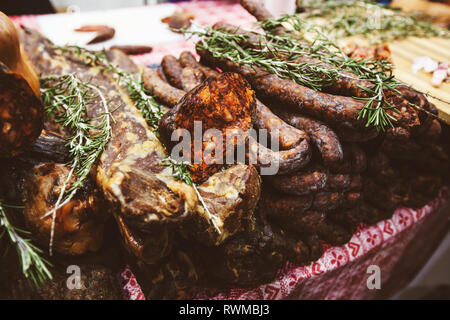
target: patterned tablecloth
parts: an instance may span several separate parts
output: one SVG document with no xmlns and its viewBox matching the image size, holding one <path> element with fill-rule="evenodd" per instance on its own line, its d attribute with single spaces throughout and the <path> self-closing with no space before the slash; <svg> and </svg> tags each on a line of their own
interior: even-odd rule
<svg viewBox="0 0 450 320">
<path fill-rule="evenodd" d="M 421 209 L 398 208 L 391 219 L 385 220 L 371 226 L 361 225 L 348 243 L 340 247 L 325 246 L 324 254 L 320 259 L 306 266 L 296 266 L 288 262 L 272 283 L 262 285 L 251 290 L 235 289 L 218 294 L 205 290 L 199 289 L 188 298 L 197 299 L 356 299 L 387 298 L 406 285 L 425 263 L 448 230 L 448 220 L 450 209 L 450 190 L 444 187 L 436 199 Z M 194 13 L 196 23 L 212 25 L 219 20 L 243 26 L 251 26 L 256 20 L 237 3 L 217 2 L 186 2 L 175 5 L 180 9 Z M 195 51 L 193 42 L 181 40 L 154 46 L 153 52 L 132 57 L 136 63 L 144 65 L 159 64 L 165 54 L 179 55 L 183 50 Z M 137 300 L 146 299 L 132 271 L 127 267 L 121 275 L 124 291 L 128 299 Z M 376 266 L 380 268 L 381 289 L 368 289 L 367 282 L 370 275 L 368 266 Z M 40 30 L 40 24 L 37 16 L 19 16 L 13 18 L 14 23 Z"/>
</svg>

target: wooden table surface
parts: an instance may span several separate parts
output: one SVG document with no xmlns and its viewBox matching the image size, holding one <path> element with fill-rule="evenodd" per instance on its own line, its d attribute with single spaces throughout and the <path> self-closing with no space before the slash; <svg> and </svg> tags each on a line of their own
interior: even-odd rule
<svg viewBox="0 0 450 320">
<path fill-rule="evenodd" d="M 434 60 L 442 62 L 450 62 L 450 39 L 434 38 L 416 38 L 412 37 L 407 39 L 388 43 L 392 53 L 392 58 L 395 68 L 394 73 L 397 78 L 420 91 L 428 93 L 445 101 L 445 103 L 429 96 L 429 100 L 436 105 L 440 112 L 440 116 L 450 124 L 450 82 L 442 83 L 439 88 L 433 87 L 431 83 L 432 74 L 427 73 L 422 70 L 414 74 L 412 71 L 413 60 L 420 56 L 428 56 Z"/>
</svg>

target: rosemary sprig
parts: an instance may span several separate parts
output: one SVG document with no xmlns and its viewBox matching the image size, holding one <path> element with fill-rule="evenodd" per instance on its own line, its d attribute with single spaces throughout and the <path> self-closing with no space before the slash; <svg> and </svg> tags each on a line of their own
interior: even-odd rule
<svg viewBox="0 0 450 320">
<path fill-rule="evenodd" d="M 260 23 L 263 32 L 252 30 L 245 31 L 255 33 L 259 39 L 259 43 L 245 44 L 248 38 L 247 34 L 232 33 L 225 30 L 215 30 L 208 27 L 184 30 L 184 34 L 199 36 L 197 46 L 201 49 L 209 51 L 215 58 L 226 59 L 252 68 L 257 67 L 285 79 L 289 79 L 297 83 L 319 91 L 333 83 L 340 77 L 344 77 L 369 81 L 373 85 L 367 88 L 362 88 L 366 95 L 362 100 L 366 100 L 366 104 L 359 114 L 358 119 L 367 118 L 366 126 L 374 125 L 378 130 L 385 130 L 387 126 L 393 126 L 392 122 L 397 120 L 387 111 L 396 112 L 399 111 L 385 100 L 385 90 L 395 90 L 398 83 L 392 75 L 392 66 L 386 61 L 380 61 L 368 59 L 362 61 L 351 58 L 344 54 L 335 41 L 320 30 L 308 27 L 305 21 L 297 15 L 288 15 L 278 19 L 267 20 Z M 296 59 L 305 56 L 310 57 L 332 65 L 332 68 L 323 67 L 320 63 L 298 63 Z M 274 31 L 280 26 L 285 26 L 288 22 L 292 32 L 281 35 Z M 308 42 L 300 36 L 306 31 L 314 35 L 314 42 Z M 356 75 L 353 77 L 341 71 L 348 71 Z M 295 32 L 297 37 L 292 36 Z"/>
<path fill-rule="evenodd" d="M 151 92 L 145 88 L 142 78 L 142 73 L 140 73 L 137 79 L 131 74 L 123 70 L 108 60 L 104 52 L 93 52 L 77 46 L 67 46 L 63 47 L 54 47 L 63 53 L 76 56 L 83 60 L 88 65 L 98 67 L 104 72 L 111 74 L 121 87 L 127 89 L 131 99 L 134 103 L 150 126 L 157 130 L 159 122 L 161 119 L 164 113 L 159 103 L 157 103 Z"/>
<path fill-rule="evenodd" d="M 197 195 L 198 198 L 206 212 L 208 217 L 208 219 L 215 229 L 217 230 L 218 234 L 221 234 L 221 231 L 216 222 L 218 219 L 215 215 L 210 212 L 203 198 L 199 192 L 197 186 L 192 179 L 188 170 L 188 167 L 192 167 L 191 163 L 184 161 L 175 159 L 169 156 L 165 158 L 162 161 L 165 166 L 171 167 L 172 171 L 172 175 L 177 179 L 184 182 L 189 185 L 192 186 Z"/>
<path fill-rule="evenodd" d="M 302 9 L 301 17 L 307 20 L 309 24 L 320 28 L 325 32 L 338 38 L 357 35 L 361 35 L 369 39 L 374 43 L 399 39 L 411 36 L 422 37 L 436 36 L 443 37 L 450 37 L 450 33 L 446 30 L 435 26 L 427 20 L 426 16 L 413 13 L 405 14 L 400 10 L 388 8 L 386 5 L 379 4 L 374 1 L 366 0 L 331 0 L 327 1 L 319 0 L 297 0 L 298 7 Z"/>
<path fill-rule="evenodd" d="M 53 209 L 42 217 L 52 216 L 52 222 L 49 249 L 50 256 L 52 255 L 56 212 L 65 205 L 70 202 L 87 180 L 92 167 L 107 145 L 112 135 L 111 121 L 113 120 L 105 97 L 100 89 L 92 84 L 81 81 L 73 74 L 59 76 L 49 76 L 41 79 L 41 96 L 48 115 L 54 117 L 56 122 L 62 124 L 72 134 L 67 143 L 71 159 L 70 164 L 71 170 L 65 180 Z M 104 109 L 104 113 L 96 118 L 88 118 L 87 113 L 88 107 L 93 104 L 99 103 L 99 99 Z M 75 176 L 76 180 L 71 185 L 71 180 Z"/>
<path fill-rule="evenodd" d="M 16 248 L 20 261 L 22 267 L 22 271 L 26 278 L 36 287 L 37 287 L 48 279 L 52 280 L 52 275 L 48 268 L 52 266 L 50 262 L 41 256 L 42 250 L 32 244 L 30 239 L 26 239 L 22 235 L 27 235 L 30 233 L 20 229 L 12 225 L 8 218 L 4 208 L 13 206 L 5 206 L 0 200 L 0 240 L 6 233 L 8 236 L 10 241 Z M 18 208 L 17 206 L 12 208 Z"/>
<path fill-rule="evenodd" d="M 157 133 L 159 123 L 164 113 L 160 104 L 158 104 L 150 91 L 145 88 L 142 78 L 142 72 L 137 80 L 133 75 L 125 71 L 108 61 L 104 52 L 93 52 L 77 46 L 67 46 L 65 47 L 54 47 L 58 50 L 66 54 L 75 55 L 80 58 L 88 65 L 100 68 L 103 71 L 112 75 L 121 87 L 126 88 L 132 100 L 143 116 L 146 120 L 148 124 L 154 128 L 155 133 Z M 221 232 L 216 223 L 217 218 L 209 210 L 191 177 L 187 168 L 191 164 L 181 161 L 177 161 L 169 157 L 163 160 L 163 164 L 172 168 L 172 173 L 175 178 L 184 182 L 193 187 L 212 224 L 220 234 Z"/>
</svg>

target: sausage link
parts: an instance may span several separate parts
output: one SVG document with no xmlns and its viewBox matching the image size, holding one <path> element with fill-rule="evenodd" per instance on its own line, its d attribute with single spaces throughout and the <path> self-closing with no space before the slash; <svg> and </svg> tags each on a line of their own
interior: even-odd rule
<svg viewBox="0 0 450 320">
<path fill-rule="evenodd" d="M 365 151 L 361 149 L 358 145 L 354 144 L 347 144 L 343 146 L 343 160 L 339 163 L 330 165 L 329 170 L 334 173 L 360 173 L 364 172 L 367 168 L 367 157 Z"/>
<path fill-rule="evenodd" d="M 213 77 L 218 75 L 219 73 L 218 71 L 203 65 L 198 62 L 191 52 L 187 51 L 183 51 L 180 55 L 179 60 L 182 66 L 185 67 L 189 67 L 194 68 L 199 70 L 207 77 L 213 76 Z"/>
<path fill-rule="evenodd" d="M 281 119 L 277 116 L 266 106 L 257 99 L 255 119 L 254 125 L 259 129 L 264 129 L 268 130 L 269 135 L 273 135 L 275 131 L 279 138 L 279 146 L 281 150 L 285 150 L 290 149 L 294 147 L 302 141 L 305 137 L 304 131 L 298 129 L 288 124 Z"/>
<path fill-rule="evenodd" d="M 281 195 L 274 195 L 266 191 L 262 194 L 260 206 L 269 219 L 277 224 L 284 229 L 299 233 L 307 232 L 308 233 L 314 233 L 325 218 L 325 214 L 321 212 L 307 210 L 310 208 L 312 201 L 312 196 L 306 196 L 300 197 Z"/>
<path fill-rule="evenodd" d="M 327 166 L 341 162 L 343 158 L 343 151 L 339 139 L 332 129 L 323 123 L 301 115 L 288 112 L 281 112 L 280 117 L 291 125 L 306 132 L 310 137 L 312 141 L 319 151 L 322 157 L 323 162 Z"/>
<path fill-rule="evenodd" d="M 341 204 L 339 207 L 339 209 L 348 209 L 357 207 L 361 204 L 362 200 L 362 193 L 360 192 L 349 192 L 345 194 Z"/>
<path fill-rule="evenodd" d="M 254 164 L 259 169 L 276 166 L 275 167 L 276 174 L 285 174 L 295 172 L 309 163 L 311 156 L 311 151 L 307 139 L 303 139 L 296 147 L 288 150 L 283 150 L 276 152 L 258 143 L 251 135 L 248 142 L 248 152 L 246 153 L 246 157 L 250 164 Z"/>
<path fill-rule="evenodd" d="M 328 177 L 327 173 L 316 170 L 311 172 L 299 172 L 289 175 L 280 175 L 269 178 L 272 187 L 281 192 L 292 195 L 305 195 L 313 193 L 324 189 L 327 183 L 327 179 Z"/>
<path fill-rule="evenodd" d="M 241 73 L 251 83 L 253 88 L 263 97 L 269 100 L 275 101 L 282 104 L 293 111 L 302 111 L 328 123 L 341 125 L 344 124 L 350 128 L 363 130 L 364 126 L 363 121 L 357 119 L 359 113 L 364 106 L 364 102 L 349 97 L 337 96 L 320 92 L 314 90 L 295 83 L 289 80 L 283 79 L 263 71 L 257 68 L 251 68 L 238 65 L 228 60 L 214 58 L 210 53 L 204 50 L 197 48 L 197 52 L 208 65 L 218 66 L 222 69 Z"/>
<path fill-rule="evenodd" d="M 327 218 L 321 225 L 318 231 L 319 237 L 328 243 L 334 246 L 339 246 L 344 244 L 348 242 L 351 238 L 353 234 L 352 230 L 341 225 Z"/>
<path fill-rule="evenodd" d="M 316 194 L 315 194 L 313 202 L 311 208 L 312 210 L 327 211 L 331 211 L 337 209 L 342 203 L 344 199 L 345 195 L 344 193 L 340 192 L 320 192 Z"/>
<path fill-rule="evenodd" d="M 315 261 L 321 257 L 323 253 L 323 247 L 321 242 L 320 239 L 317 234 L 304 234 L 303 233 L 302 238 L 308 247 L 309 248 L 310 256 L 310 261 Z"/>
<path fill-rule="evenodd" d="M 364 200 L 371 205 L 379 209 L 388 211 L 395 210 L 397 206 L 405 203 L 409 199 L 410 195 L 410 187 L 405 183 L 398 182 L 392 181 L 390 185 L 386 185 L 382 186 L 375 183 L 375 181 L 369 178 L 365 178 L 363 188 Z"/>
<path fill-rule="evenodd" d="M 161 67 L 170 85 L 183 90 L 182 81 L 182 71 L 183 69 L 181 65 L 178 60 L 174 56 L 170 55 L 165 55 L 167 56 L 164 56 L 161 62 Z"/>
<path fill-rule="evenodd" d="M 285 150 L 290 149 L 300 143 L 304 137 L 303 132 L 287 124 L 278 117 L 267 107 L 258 100 L 257 101 L 254 125 L 259 129 L 267 129 L 270 136 L 270 133 L 276 131 L 279 138 L 279 146 L 281 150 Z M 190 52 L 185 51 L 180 56 L 180 63 L 184 66 L 203 71 L 202 72 L 207 76 L 211 75 L 216 77 L 219 73 L 218 72 L 200 64 Z"/>
<path fill-rule="evenodd" d="M 195 68 L 185 67 L 182 71 L 182 79 L 181 77 L 182 89 L 187 92 L 191 90 L 203 82 L 205 78 L 203 73 Z"/>
<path fill-rule="evenodd" d="M 222 59 L 216 59 L 209 53 L 197 47 L 197 51 L 207 64 L 217 65 L 224 69 L 242 73 L 249 81 L 257 92 L 263 97 L 270 100 L 280 101 L 293 110 L 299 111 L 303 109 L 307 113 L 327 123 L 339 125 L 345 124 L 346 127 L 358 130 L 365 131 L 365 127 L 363 124 L 363 119 L 357 119 L 359 113 L 366 103 L 347 96 L 338 96 L 326 93 L 318 92 L 314 90 L 295 83 L 289 80 L 281 79 L 274 75 L 264 72 L 257 68 L 249 68 L 244 66 L 240 66 L 231 61 Z M 416 110 L 410 106 L 406 99 L 391 91 L 386 91 L 385 95 L 390 103 L 396 106 L 400 112 L 387 111 L 397 120 L 399 125 L 406 127 L 411 127 L 419 125 L 420 123 Z"/>
<path fill-rule="evenodd" d="M 172 107 L 176 105 L 180 99 L 184 96 L 185 92 L 182 90 L 175 88 L 171 86 L 160 78 L 157 71 L 153 69 L 146 68 L 143 75 L 144 85 L 146 89 L 152 91 L 153 95 L 161 102 L 168 106 L 168 107 Z"/>
<path fill-rule="evenodd" d="M 329 174 L 326 183 L 324 190 L 328 191 L 356 191 L 362 188 L 361 176 L 358 174 Z"/>
<path fill-rule="evenodd" d="M 279 217 L 294 218 L 303 214 L 312 207 L 313 195 L 295 196 L 275 194 L 271 191 L 264 191 L 261 197 L 261 207 L 268 217 L 276 218 Z"/>
<path fill-rule="evenodd" d="M 361 79 L 356 75 L 350 72 L 339 70 L 334 66 L 326 63 L 318 59 L 305 56 L 303 56 L 296 58 L 295 62 L 300 63 L 310 63 L 326 69 L 333 69 L 339 71 L 339 75 L 336 80 L 331 85 L 325 86 L 321 89 L 325 92 L 337 95 L 362 98 L 367 98 L 370 94 L 362 88 L 373 88 L 373 83 L 367 80 Z M 408 103 L 410 102 L 419 104 L 423 108 L 428 109 L 426 98 L 421 94 L 404 86 L 400 86 L 397 88 L 401 93 L 401 95 L 391 90 L 384 90 L 385 97 L 389 102 L 397 107 L 402 113 L 402 114 L 399 118 L 394 111 L 388 110 L 388 113 L 401 121 L 406 127 L 415 126 L 421 123 L 423 119 L 420 119 L 420 114 Z"/>
<path fill-rule="evenodd" d="M 252 15 L 259 21 L 260 21 L 273 18 L 273 15 L 261 4 L 256 1 L 252 0 L 240 0 L 240 3 L 242 7 L 243 7 Z"/>
</svg>

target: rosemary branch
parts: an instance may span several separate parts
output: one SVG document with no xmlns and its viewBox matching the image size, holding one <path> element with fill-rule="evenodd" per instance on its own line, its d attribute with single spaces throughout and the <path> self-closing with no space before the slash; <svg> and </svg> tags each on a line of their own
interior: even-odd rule
<svg viewBox="0 0 450 320">
<path fill-rule="evenodd" d="M 8 235 L 10 241 L 16 248 L 20 261 L 22 267 L 22 271 L 26 278 L 36 287 L 43 283 L 47 279 L 52 279 L 52 275 L 48 268 L 52 266 L 51 263 L 41 256 L 42 250 L 32 244 L 30 239 L 23 238 L 21 234 L 29 234 L 29 232 L 20 229 L 12 225 L 7 216 L 5 209 L 6 207 L 19 208 L 5 205 L 0 201 L 0 239 L 6 234 Z"/>
<path fill-rule="evenodd" d="M 164 114 L 160 104 L 156 102 L 155 98 L 152 96 L 152 92 L 145 88 L 142 78 L 142 73 L 139 74 L 138 79 L 132 74 L 123 70 L 108 60 L 104 52 L 93 52 L 77 46 L 67 46 L 65 47 L 54 47 L 56 48 L 65 54 L 74 55 L 80 58 L 88 65 L 100 68 L 102 71 L 112 75 L 117 82 L 122 88 L 127 89 L 131 99 L 134 103 L 150 126 L 157 130 L 159 122 Z"/>
<path fill-rule="evenodd" d="M 326 33 L 338 38 L 350 36 L 359 35 L 366 37 L 373 43 L 400 39 L 411 36 L 422 37 L 434 36 L 445 37 L 450 37 L 450 33 L 446 30 L 435 26 L 426 19 L 429 17 L 415 13 L 404 14 L 401 10 L 389 8 L 390 7 L 368 0 L 331 0 L 327 1 L 319 0 L 298 0 L 297 5 L 304 11 L 300 14 L 309 24 L 320 28 Z"/>
<path fill-rule="evenodd" d="M 192 186 L 198 198 L 206 212 L 208 217 L 208 219 L 215 229 L 217 230 L 218 234 L 221 234 L 221 231 L 217 224 L 216 220 L 219 220 L 215 215 L 211 213 L 198 190 L 197 186 L 192 179 L 188 170 L 188 167 L 191 167 L 193 165 L 188 162 L 180 160 L 177 160 L 169 156 L 162 160 L 164 165 L 170 167 L 172 170 L 172 175 L 177 179 L 184 182 L 189 185 Z"/>
<path fill-rule="evenodd" d="M 53 255 L 53 244 L 56 214 L 58 210 L 70 202 L 87 180 L 92 167 L 107 145 L 112 135 L 111 121 L 112 117 L 106 99 L 100 89 L 92 84 L 83 82 L 72 74 L 61 76 L 50 76 L 41 78 L 41 96 L 48 115 L 55 118 L 56 122 L 61 124 L 70 131 L 72 135 L 68 140 L 67 144 L 71 158 L 70 165 L 71 169 L 63 184 L 57 200 L 52 210 L 45 214 L 42 219 L 52 215 L 52 222 L 49 249 L 49 254 Z M 98 103 L 99 99 L 104 109 L 104 113 L 96 118 L 88 118 L 87 111 L 89 106 Z M 75 182 L 70 182 L 75 175 Z"/>
<path fill-rule="evenodd" d="M 351 58 L 344 54 L 335 41 L 318 29 L 308 27 L 305 21 L 297 15 L 288 15 L 278 19 L 272 19 L 260 22 L 263 32 L 252 30 L 246 30 L 246 32 L 252 32 L 258 36 L 260 42 L 246 45 L 248 34 L 230 32 L 226 30 L 217 30 L 207 27 L 186 30 L 182 31 L 188 35 L 199 36 L 198 47 L 209 52 L 216 58 L 229 60 L 252 68 L 257 67 L 285 79 L 289 79 L 297 83 L 319 91 L 333 83 L 340 77 L 365 80 L 369 81 L 373 86 L 366 88 L 362 88 L 367 97 L 358 99 L 366 100 L 366 104 L 359 114 L 358 119 L 367 118 L 366 126 L 372 125 L 383 131 L 397 119 L 387 112 L 400 112 L 385 99 L 384 90 L 394 90 L 399 83 L 392 75 L 392 65 L 385 60 L 381 61 L 367 59 L 362 61 Z M 308 42 L 304 39 L 294 37 L 291 33 L 280 35 L 275 32 L 276 28 L 287 23 L 291 26 L 293 32 L 301 35 L 306 29 L 310 34 L 314 34 L 314 41 Z M 319 63 L 302 63 L 295 61 L 299 58 L 305 56 L 320 60 L 320 61 L 333 66 L 332 68 L 325 67 Z M 353 77 L 342 71 L 347 71 L 356 75 Z"/>
<path fill-rule="evenodd" d="M 142 80 L 142 72 L 137 80 L 133 75 L 125 71 L 108 61 L 108 60 L 103 52 L 93 52 L 77 46 L 67 46 L 65 47 L 54 47 L 66 54 L 76 55 L 80 58 L 88 65 L 94 66 L 99 68 L 103 71 L 113 75 L 120 86 L 127 89 L 131 99 L 146 120 L 148 124 L 154 128 L 155 133 L 157 133 L 159 123 L 164 113 L 161 107 L 152 95 L 152 92 L 146 89 Z M 220 234 L 221 232 L 216 222 L 217 218 L 209 210 L 203 198 L 200 194 L 187 169 L 191 164 L 181 161 L 177 161 L 169 157 L 163 160 L 163 164 L 172 168 L 172 173 L 175 178 L 184 182 L 193 187 L 199 200 L 207 213 L 209 220 Z"/>
</svg>

